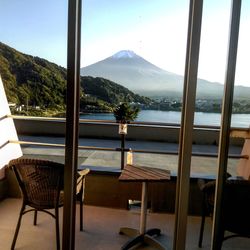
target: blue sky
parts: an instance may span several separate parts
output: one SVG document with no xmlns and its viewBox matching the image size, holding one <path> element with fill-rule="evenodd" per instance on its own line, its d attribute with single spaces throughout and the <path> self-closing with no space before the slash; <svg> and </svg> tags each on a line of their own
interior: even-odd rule
<svg viewBox="0 0 250 250">
<path fill-rule="evenodd" d="M 110 56 L 120 50 L 127 49 L 132 50 L 147 60 L 164 69 L 174 73 L 183 74 L 184 69 L 189 1 L 185 0 L 105 0 L 83 0 L 82 31 L 82 50 L 81 65 L 85 66 Z M 67 14 L 68 0 L 45 0 L 41 1 L 27 0 L 0 0 L 0 40 L 22 52 L 41 57 L 66 67 L 67 31 Z M 227 0 L 204 0 L 203 18 L 199 70 L 199 77 L 212 81 L 224 82 L 228 38 L 229 16 L 231 1 Z M 250 41 L 250 1 L 242 0 L 242 14 L 236 80 L 237 84 L 250 86 L 250 78 L 247 67 L 249 63 L 250 53 L 249 45 Z"/>
</svg>

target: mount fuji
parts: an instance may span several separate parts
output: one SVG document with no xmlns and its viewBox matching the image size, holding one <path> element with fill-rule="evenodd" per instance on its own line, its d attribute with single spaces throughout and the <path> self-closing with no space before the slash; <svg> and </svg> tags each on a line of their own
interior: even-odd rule
<svg viewBox="0 0 250 250">
<path fill-rule="evenodd" d="M 85 76 L 102 77 L 115 82 L 127 88 L 136 93 L 150 97 L 156 96 L 160 97 L 173 96 L 181 96 L 183 89 L 183 76 L 169 72 L 160 68 L 146 60 L 132 51 L 128 50 L 122 50 L 103 60 L 85 67 L 81 68 L 81 75 Z M 202 79 L 198 79 L 197 92 L 198 97 L 215 98 L 221 97 L 223 92 L 223 85 L 219 83 L 206 81 Z M 250 94 L 250 88 L 238 86 L 235 89 L 236 96 L 240 95 L 249 98 Z"/>
<path fill-rule="evenodd" d="M 173 74 L 162 69 L 149 62 L 132 51 L 128 50 L 122 50 L 107 58 L 103 60 L 83 68 L 81 68 L 81 75 L 84 76 L 103 77 L 122 85 L 131 90 L 139 94 L 143 94 L 147 96 L 154 95 L 158 93 L 158 92 L 162 94 L 162 91 L 170 92 L 177 92 L 182 91 L 182 85 L 183 77 L 178 75 Z"/>
</svg>

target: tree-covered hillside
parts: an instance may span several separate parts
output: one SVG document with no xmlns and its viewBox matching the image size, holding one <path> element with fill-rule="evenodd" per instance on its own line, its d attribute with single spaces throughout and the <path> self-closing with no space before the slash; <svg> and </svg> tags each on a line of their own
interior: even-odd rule
<svg viewBox="0 0 250 250">
<path fill-rule="evenodd" d="M 111 103 L 117 104 L 120 102 L 138 102 L 144 104 L 150 103 L 150 99 L 146 97 L 143 97 L 139 95 L 134 93 L 128 89 L 120 85 L 106 79 L 98 77 L 94 78 L 89 76 L 85 77 L 81 77 L 81 85 L 85 92 L 85 93 L 100 99 L 106 102 Z"/>
<path fill-rule="evenodd" d="M 52 110 L 60 112 L 64 112 L 65 108 L 66 92 L 66 83 L 67 71 L 66 69 L 39 57 L 35 57 L 21 53 L 10 47 L 0 42 L 0 74 L 2 78 L 7 96 L 9 102 L 15 103 L 18 105 L 24 105 L 28 107 L 39 107 L 40 110 Z M 146 104 L 150 102 L 150 99 L 135 94 L 122 86 L 108 80 L 101 78 L 85 77 L 81 77 L 81 93 L 80 95 L 81 111 L 110 111 L 112 107 L 120 102 L 125 101 Z"/>
</svg>

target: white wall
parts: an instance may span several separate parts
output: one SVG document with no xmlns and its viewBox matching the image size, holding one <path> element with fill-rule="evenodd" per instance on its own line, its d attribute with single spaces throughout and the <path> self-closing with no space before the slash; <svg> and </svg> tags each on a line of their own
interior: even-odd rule
<svg viewBox="0 0 250 250">
<path fill-rule="evenodd" d="M 5 177 L 4 176 L 4 166 L 12 159 L 18 158 L 18 157 L 22 156 L 22 153 L 20 145 L 18 144 L 9 143 L 8 141 L 13 140 L 18 140 L 17 134 L 16 131 L 14 124 L 13 119 L 6 116 L 11 114 L 10 111 L 7 100 L 5 92 L 2 81 L 1 76 L 0 77 L 0 180 Z"/>
</svg>

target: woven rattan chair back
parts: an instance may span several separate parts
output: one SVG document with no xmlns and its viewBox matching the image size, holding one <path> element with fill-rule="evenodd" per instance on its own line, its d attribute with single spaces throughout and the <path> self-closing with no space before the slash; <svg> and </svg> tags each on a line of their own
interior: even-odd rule
<svg viewBox="0 0 250 250">
<path fill-rule="evenodd" d="M 239 236 L 250 237 L 250 213 L 249 215 L 250 207 L 250 181 L 246 180 L 227 180 L 225 188 L 225 195 L 223 205 L 223 209 L 222 220 L 221 224 L 222 224 L 224 230 L 231 232 L 235 234 L 235 236 Z M 224 238 L 225 239 L 233 237 L 230 235 Z"/>
<path fill-rule="evenodd" d="M 237 169 L 237 177 L 232 177 L 228 174 L 227 178 L 225 194 L 225 199 L 224 204 L 226 204 L 223 214 L 224 218 L 224 226 L 225 230 L 231 231 L 233 233 L 242 235 L 247 237 L 250 236 L 250 217 L 246 211 L 250 211 L 250 159 L 250 139 L 245 137 L 245 141 L 242 150 L 241 155 L 245 157 L 239 159 L 236 169 Z M 216 181 L 211 181 L 207 182 L 203 179 L 198 179 L 198 185 L 203 194 L 201 222 L 198 247 L 202 247 L 203 235 L 206 215 L 212 215 L 214 208 L 215 189 Z"/>
<path fill-rule="evenodd" d="M 9 166 L 14 172 L 21 190 L 23 199 L 23 203 L 21 208 L 17 225 L 11 248 L 14 249 L 18 234 L 21 223 L 22 216 L 27 212 L 34 211 L 34 225 L 36 225 L 37 219 L 37 212 L 40 211 L 45 212 L 51 215 L 55 219 L 56 225 L 56 231 L 57 249 L 60 249 L 59 222 L 59 207 L 63 205 L 63 193 L 61 192 L 63 188 L 64 166 L 65 165 L 45 160 L 33 159 L 28 159 L 20 158 L 15 160 L 10 161 Z M 32 208 L 30 209 L 26 209 L 26 205 Z M 54 209 L 54 213 L 47 210 Z"/>
<path fill-rule="evenodd" d="M 220 220 L 219 244 L 218 249 L 221 249 L 223 241 L 233 237 L 250 237 L 250 213 L 249 215 L 250 207 L 250 181 L 231 177 L 225 182 L 224 193 L 224 198 L 222 202 L 222 214 Z M 212 215 L 214 205 L 215 185 L 216 185 L 215 181 L 211 181 L 203 185 L 202 189 L 203 193 L 203 211 L 200 231 L 199 242 L 199 247 L 202 247 L 203 231 L 204 230 L 205 216 L 210 213 Z M 231 234 L 224 235 L 225 230 L 231 233 Z"/>
<path fill-rule="evenodd" d="M 32 207 L 39 209 L 47 209 L 54 208 L 59 205 L 59 198 L 60 192 L 63 188 L 63 173 L 64 169 L 62 164 L 57 163 L 49 161 L 33 159 L 18 159 L 10 162 L 10 165 L 13 169 L 17 178 L 20 187 L 26 204 Z"/>
</svg>

